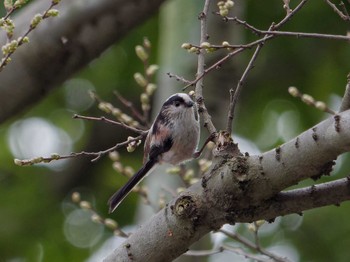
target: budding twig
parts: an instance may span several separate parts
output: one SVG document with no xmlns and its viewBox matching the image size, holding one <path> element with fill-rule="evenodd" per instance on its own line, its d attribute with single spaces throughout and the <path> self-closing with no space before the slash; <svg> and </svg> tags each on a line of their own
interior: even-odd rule
<svg viewBox="0 0 350 262">
<path fill-rule="evenodd" d="M 197 71 L 197 76 L 202 76 L 194 83 L 196 84 L 195 91 L 195 96 L 199 111 L 203 117 L 204 123 L 209 132 L 209 133 L 213 133 L 217 131 L 211 120 L 211 117 L 208 112 L 204 102 L 203 93 L 203 77 L 205 73 L 205 68 L 204 70 L 205 62 L 205 57 L 203 51 L 198 54 Z M 208 36 L 207 31 L 207 17 L 209 9 L 210 4 L 211 0 L 206 0 L 204 4 L 203 10 L 199 16 L 201 28 L 200 30 L 201 34 L 200 39 L 200 44 L 206 41 Z"/>
<path fill-rule="evenodd" d="M 43 14 L 38 14 L 34 16 L 27 31 L 21 36 L 16 40 L 9 41 L 13 35 L 13 31 L 15 27 L 11 19 L 8 19 L 12 13 L 23 5 L 24 5 L 25 1 L 17 1 L 11 6 L 6 7 L 8 11 L 4 18 L 1 19 L 2 27 L 6 24 L 8 30 L 7 31 L 8 43 L 2 46 L 2 52 L 4 56 L 1 60 L 0 65 L 0 73 L 4 69 L 7 64 L 11 61 L 11 57 L 18 47 L 24 44 L 29 42 L 28 35 L 38 26 L 41 21 L 50 17 L 54 17 L 59 14 L 58 10 L 52 9 L 55 6 L 61 1 L 59 0 L 53 0 L 48 8 L 45 10 Z"/>
<path fill-rule="evenodd" d="M 128 125 L 122 122 L 118 122 L 107 118 L 102 116 L 100 117 L 93 117 L 74 114 L 73 118 L 76 119 L 80 119 L 92 121 L 101 121 L 107 123 L 108 123 L 122 127 L 128 130 L 139 134 L 143 136 L 146 136 L 148 132 L 149 131 L 142 130 Z"/>
<path fill-rule="evenodd" d="M 137 118 L 143 123 L 145 123 L 145 119 L 144 118 L 141 114 L 135 107 L 132 102 L 124 98 L 119 92 L 115 90 L 113 92 L 122 104 L 124 105 L 131 110 L 132 114 Z"/>
<path fill-rule="evenodd" d="M 55 153 L 53 154 L 49 157 L 37 157 L 32 159 L 28 159 L 24 160 L 16 159 L 14 161 L 15 164 L 21 166 L 27 166 L 36 164 L 41 163 L 48 163 L 55 160 L 66 159 L 74 158 L 80 156 L 91 156 L 95 157 L 90 162 L 94 162 L 101 158 L 104 155 L 114 151 L 118 149 L 119 148 L 126 146 L 132 142 L 141 140 L 144 138 L 145 134 L 144 135 L 140 135 L 134 138 L 117 144 L 105 150 L 97 152 L 86 152 L 84 151 L 77 153 L 74 152 L 68 155 L 60 155 Z"/>
<path fill-rule="evenodd" d="M 344 20 L 345 21 L 350 21 L 350 17 L 345 8 L 343 3 L 341 2 L 339 5 L 343 8 L 344 12 L 344 13 L 340 10 L 337 8 L 337 6 L 330 1 L 329 0 L 325 0 L 326 3 L 340 16 L 340 18 Z"/>
<path fill-rule="evenodd" d="M 228 114 L 227 121 L 226 129 L 231 135 L 232 131 L 232 124 L 234 117 L 234 112 L 237 101 L 244 83 L 245 82 L 249 72 L 253 67 L 254 62 L 257 58 L 258 55 L 266 40 L 270 39 L 273 37 L 266 33 L 264 37 L 258 45 L 246 68 L 239 81 L 235 89 L 230 88 L 230 101 Z M 286 8 L 288 9 L 286 17 L 277 24 L 272 23 L 272 24 L 266 32 L 272 32 L 277 29 L 289 20 L 303 5 L 307 1 L 302 1 L 294 11 L 290 10 L 288 5 L 288 1 L 285 1 Z M 248 28 L 252 30 L 256 30 L 255 28 L 248 24 L 237 19 L 232 19 L 244 25 Z"/>
<path fill-rule="evenodd" d="M 277 36 L 278 32 L 275 36 L 274 34 L 275 30 L 282 26 L 294 16 L 296 12 L 297 12 L 306 4 L 307 0 L 302 0 L 288 15 L 277 24 L 273 25 L 268 31 L 264 31 L 260 34 L 264 34 L 266 35 L 262 38 L 247 44 L 239 45 L 227 45 L 226 43 L 220 47 L 221 48 L 228 48 L 230 51 L 230 47 L 235 49 L 209 67 L 198 72 L 197 73 L 197 77 L 193 80 L 188 83 L 183 89 L 184 90 L 191 86 L 198 85 L 198 81 L 201 81 L 202 78 L 212 70 L 220 68 L 222 64 L 232 57 L 240 53 L 245 50 L 261 44 Z M 350 40 L 350 37 L 342 36 L 337 37 L 333 35 L 327 35 L 334 37 L 330 39 L 346 40 Z M 224 20 L 227 21 L 236 21 L 236 18 L 225 17 Z M 201 47 L 201 45 L 197 46 L 193 45 L 194 47 L 198 48 L 198 50 L 202 49 L 206 49 L 206 45 Z M 218 46 L 211 45 L 212 48 L 219 48 Z M 198 56 L 198 60 L 202 53 L 201 51 Z M 297 34 L 292 35 L 297 37 Z M 205 37 L 203 41 L 206 41 Z"/>
<path fill-rule="evenodd" d="M 230 232 L 224 229 L 221 229 L 217 232 L 220 232 L 227 236 L 228 237 L 242 244 L 246 247 L 254 251 L 256 251 L 268 257 L 273 259 L 275 261 L 285 262 L 289 261 L 288 259 L 277 256 L 273 253 L 268 251 L 255 243 L 254 243 L 238 234 L 233 232 Z M 258 228 L 255 229 L 254 232 L 258 230 Z"/>
<path fill-rule="evenodd" d="M 317 109 L 330 114 L 335 115 L 336 113 L 326 105 L 326 103 L 322 101 L 317 101 L 311 96 L 310 95 L 301 93 L 296 87 L 289 87 L 288 90 L 289 94 L 290 94 L 294 97 L 300 98 L 301 101 L 310 106 L 312 106 L 316 108 Z"/>
<path fill-rule="evenodd" d="M 128 234 L 127 234 L 121 229 L 116 221 L 110 218 L 105 218 L 100 215 L 94 208 L 92 204 L 88 201 L 84 200 L 81 200 L 81 196 L 79 192 L 73 192 L 71 198 L 72 198 L 72 202 L 78 205 L 82 209 L 87 210 L 91 212 L 91 219 L 94 223 L 98 223 L 102 224 L 107 228 L 113 231 L 114 234 L 121 237 L 126 238 L 128 237 Z"/>
</svg>

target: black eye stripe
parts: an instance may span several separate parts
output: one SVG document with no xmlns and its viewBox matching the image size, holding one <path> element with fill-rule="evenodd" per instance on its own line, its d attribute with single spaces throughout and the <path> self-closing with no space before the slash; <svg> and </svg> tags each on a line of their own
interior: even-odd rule
<svg viewBox="0 0 350 262">
<path fill-rule="evenodd" d="M 176 95 L 171 97 L 162 105 L 164 106 L 168 106 L 172 104 L 176 104 L 174 105 L 178 104 L 181 105 L 179 104 L 184 104 L 185 102 L 183 98 L 180 96 Z"/>
</svg>

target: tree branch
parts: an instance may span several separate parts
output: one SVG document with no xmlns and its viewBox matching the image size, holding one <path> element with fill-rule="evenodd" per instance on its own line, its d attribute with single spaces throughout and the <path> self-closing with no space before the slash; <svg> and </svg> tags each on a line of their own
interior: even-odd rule
<svg viewBox="0 0 350 262">
<path fill-rule="evenodd" d="M 204 125 L 208 130 L 210 134 L 211 134 L 217 131 L 213 124 L 211 120 L 211 117 L 208 112 L 204 102 L 203 93 L 203 77 L 196 82 L 195 95 L 198 106 L 199 111 L 202 115 L 203 117 Z M 206 41 L 208 37 L 207 28 L 207 17 L 209 9 L 210 4 L 211 0 L 206 0 L 204 6 L 203 11 L 200 13 L 199 18 L 201 22 L 201 29 L 200 44 Z M 199 54 L 198 55 L 197 76 L 200 75 L 204 75 L 205 58 L 204 54 L 205 50 L 200 50 Z"/>
<path fill-rule="evenodd" d="M 316 208 L 330 205 L 334 205 L 338 206 L 341 203 L 350 199 L 350 177 L 349 177 L 305 188 L 297 189 L 284 192 L 278 194 L 273 198 L 263 203 L 260 207 L 256 209 L 256 217 L 264 216 L 266 220 L 273 219 L 278 216 L 280 216 L 295 213 L 300 214 L 304 211 Z M 266 217 L 264 213 L 270 213 Z"/>
<path fill-rule="evenodd" d="M 350 183 L 348 178 L 308 188 L 279 193 L 283 190 L 307 178 L 322 174 L 329 174 L 334 159 L 339 155 L 350 150 L 350 110 L 329 118 L 301 134 L 296 138 L 278 147 L 259 156 L 238 156 L 234 157 L 231 153 L 233 145 L 214 150 L 215 156 L 211 168 L 203 177 L 201 181 L 193 185 L 179 196 L 171 201 L 167 206 L 132 234 L 125 243 L 118 247 L 105 261 L 125 261 L 131 257 L 135 261 L 170 261 L 186 251 L 190 245 L 212 230 L 218 230 L 224 223 L 249 222 L 264 219 L 269 220 L 280 215 L 284 215 L 326 205 L 337 204 L 350 198 Z"/>
<path fill-rule="evenodd" d="M 129 1 L 113 0 L 90 1 L 62 1 L 57 7 L 60 12 L 59 17 L 46 21 L 38 26 L 30 35 L 30 43 L 20 47 L 12 57 L 12 62 L 0 73 L 0 105 L 0 124 L 16 113 L 20 112 L 44 97 L 54 88 L 98 56 L 111 45 L 122 38 L 132 29 L 156 12 L 163 0 L 140 1 L 136 0 Z M 15 36 L 22 35 L 34 14 L 44 10 L 47 5 L 47 0 L 39 0 L 26 7 L 15 20 L 16 27 Z M 0 43 L 6 43 L 6 36 L 2 36 Z"/>
</svg>

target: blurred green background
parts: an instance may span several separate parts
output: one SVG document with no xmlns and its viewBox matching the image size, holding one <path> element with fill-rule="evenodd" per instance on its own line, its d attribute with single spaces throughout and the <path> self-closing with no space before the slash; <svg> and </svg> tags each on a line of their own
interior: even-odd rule
<svg viewBox="0 0 350 262">
<path fill-rule="evenodd" d="M 91 222 L 70 200 L 71 192 L 80 191 L 83 198 L 92 202 L 94 206 L 103 216 L 107 216 L 107 200 L 116 189 L 127 181 L 113 170 L 111 161 L 105 157 L 93 163 L 86 157 L 29 167 L 18 167 L 13 164 L 13 158 L 31 158 L 37 156 L 47 156 L 54 152 L 65 154 L 72 152 L 103 150 L 125 139 L 129 134 L 122 129 L 105 124 L 71 119 L 74 113 L 95 116 L 103 115 L 87 94 L 92 89 L 103 99 L 121 107 L 112 90 L 116 90 L 138 105 L 139 96 L 142 91 L 133 80 L 133 73 L 143 70 L 143 66 L 135 54 L 134 47 L 142 42 L 145 35 L 152 41 L 152 63 L 158 63 L 161 68 L 157 77 L 160 83 L 171 81 L 180 92 L 182 84 L 168 78 L 165 72 L 180 73 L 176 70 L 184 64 L 187 72 L 181 72 L 188 80 L 193 78 L 196 65 L 196 56 L 180 48 L 183 42 L 197 42 L 199 38 L 197 14 L 202 10 L 202 1 L 181 1 L 167 2 L 157 15 L 127 35 L 124 39 L 107 50 L 98 58 L 27 112 L 16 116 L 0 126 L 0 200 L 0 261 L 87 261 L 113 234 L 102 226 Z M 340 41 L 280 37 L 265 44 L 245 85 L 239 103 L 234 124 L 235 134 L 254 146 L 245 147 L 251 153 L 268 150 L 292 138 L 328 116 L 292 98 L 287 92 L 288 86 L 295 86 L 319 100 L 326 101 L 332 109 L 337 110 L 350 68 L 349 64 L 350 50 L 348 42 Z M 339 207 L 331 206 L 305 212 L 302 216 L 294 215 L 279 219 L 274 224 L 262 226 L 262 243 L 282 256 L 287 255 L 295 261 L 349 261 L 350 227 L 349 221 L 350 203 L 343 203 Z M 209 76 L 205 81 L 205 97 L 212 97 L 209 106 L 218 129 L 224 128 L 226 114 L 218 114 L 222 109 L 225 113 L 227 103 L 228 87 L 236 85 L 254 50 L 248 50 Z M 321 1 L 310 1 L 282 30 L 293 31 L 345 34 L 349 29 L 349 23 L 340 19 L 331 8 Z M 285 14 L 281 1 L 237 1 L 234 10 L 241 18 L 260 29 L 267 29 L 271 23 L 281 20 Z M 237 44 L 254 40 L 256 36 L 236 25 L 223 22 L 216 15 L 210 15 L 210 42 L 218 44 L 225 40 Z M 132 193 L 112 216 L 121 225 L 130 225 L 137 208 L 137 197 Z M 320 183 L 349 175 L 349 156 L 341 156 L 331 177 L 321 178 Z M 142 147 L 132 154 L 127 154 L 125 149 L 120 150 L 122 160 L 136 169 L 142 164 Z M 210 261 L 227 261 L 224 255 L 211 256 Z M 218 54 L 208 54 L 208 64 L 218 58 Z M 243 235 L 252 235 L 242 226 L 238 226 Z M 314 181 L 306 180 L 298 186 L 312 185 Z M 168 54 L 171 60 L 164 63 L 164 54 Z M 246 260 L 229 253 L 236 261 Z"/>
</svg>

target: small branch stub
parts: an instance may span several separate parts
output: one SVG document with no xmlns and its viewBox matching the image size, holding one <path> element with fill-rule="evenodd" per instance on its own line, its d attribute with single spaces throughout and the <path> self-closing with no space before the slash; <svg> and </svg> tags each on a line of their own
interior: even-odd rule
<svg viewBox="0 0 350 262">
<path fill-rule="evenodd" d="M 200 216 L 201 218 L 200 211 L 200 207 L 196 204 L 200 201 L 196 201 L 195 197 L 190 195 L 181 195 L 176 201 L 174 205 L 170 207 L 172 211 L 173 214 L 178 218 L 191 224 L 191 228 L 193 229 L 199 224 Z"/>
</svg>

